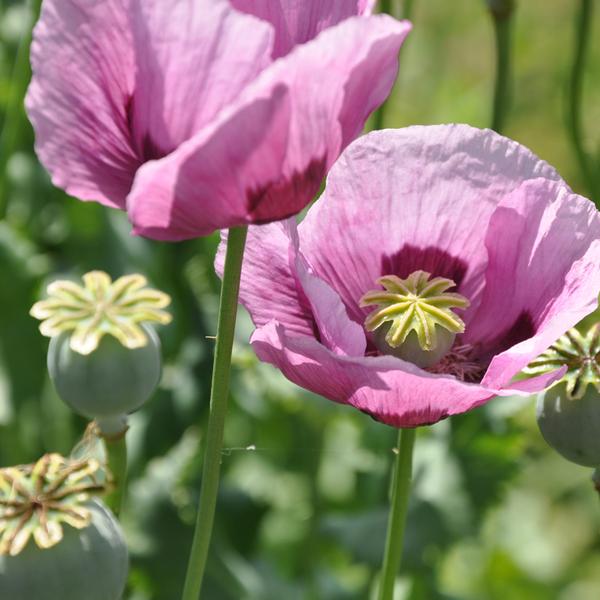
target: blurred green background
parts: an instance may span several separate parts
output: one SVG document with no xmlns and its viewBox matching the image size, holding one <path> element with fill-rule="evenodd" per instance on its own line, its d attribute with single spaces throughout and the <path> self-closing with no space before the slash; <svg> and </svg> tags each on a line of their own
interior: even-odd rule
<svg viewBox="0 0 600 600">
<path fill-rule="evenodd" d="M 206 424 L 212 342 L 205 337 L 215 334 L 218 282 L 212 268 L 216 237 L 169 245 L 132 237 L 123 213 L 76 201 L 53 188 L 33 152 L 33 135 L 22 108 L 22 97 L 29 78 L 28 49 L 34 3 L 3 0 L 0 5 L 0 324 L 0 466 L 32 461 L 48 450 L 68 454 L 86 427 L 55 396 L 45 371 L 46 342 L 27 312 L 52 278 L 78 276 L 91 269 L 104 269 L 114 276 L 140 271 L 173 297 L 174 324 L 161 330 L 166 364 L 160 391 L 130 422 L 131 486 L 124 519 L 132 556 L 129 600 L 171 600 L 179 597 L 191 536 L 199 483 L 199 444 Z M 296 388 L 270 366 L 258 364 L 247 344 L 252 324 L 241 312 L 235 351 L 233 389 L 223 457 L 223 482 L 205 597 L 210 600 L 369 600 L 383 550 L 387 509 L 388 476 L 396 432 L 349 408 L 338 406 Z M 536 429 L 533 400 L 503 398 L 474 411 L 422 430 L 417 441 L 414 492 L 410 509 L 403 576 L 398 598 L 476 600 L 597 600 L 600 596 L 600 506 L 585 469 L 569 464 L 547 448 Z M 463 122 L 482 127 L 489 125 L 494 71 L 494 48 L 491 22 L 483 0 L 414 0 L 414 29 L 403 51 L 398 85 L 388 104 L 384 122 L 389 128 L 419 123 Z M 513 102 L 505 132 L 553 164 L 576 191 L 585 192 L 565 127 L 566 95 L 574 41 L 574 0 L 523 0 L 518 3 L 515 26 Z M 600 140 L 600 43 L 592 43 L 585 88 L 585 138 L 592 149 Z M 593 37 L 598 40 L 600 12 L 593 23 Z"/>
</svg>

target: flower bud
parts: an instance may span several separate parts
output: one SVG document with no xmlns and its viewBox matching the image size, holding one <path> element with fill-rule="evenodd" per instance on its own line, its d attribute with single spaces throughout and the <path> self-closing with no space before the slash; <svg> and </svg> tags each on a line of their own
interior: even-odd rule
<svg viewBox="0 0 600 600">
<path fill-rule="evenodd" d="M 71 461 L 53 454 L 45 456 L 34 465 L 0 469 L 0 597 L 8 599 L 55 600 L 120 600 L 125 587 L 128 569 L 128 554 L 126 544 L 118 522 L 109 510 L 93 495 L 104 490 L 98 462 L 94 461 Z"/>
</svg>

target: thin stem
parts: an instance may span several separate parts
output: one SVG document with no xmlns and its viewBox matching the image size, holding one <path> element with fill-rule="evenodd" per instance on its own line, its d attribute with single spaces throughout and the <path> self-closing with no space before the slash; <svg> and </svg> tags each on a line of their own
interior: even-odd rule
<svg viewBox="0 0 600 600">
<path fill-rule="evenodd" d="M 373 123 L 372 130 L 378 130 L 383 129 L 384 125 L 385 118 L 386 100 L 375 113 L 373 117 Z M 392 14 L 392 0 L 380 0 L 379 5 L 379 12 L 383 14 Z"/>
<path fill-rule="evenodd" d="M 211 391 L 210 408 L 200 496 L 196 525 L 183 593 L 182 600 L 199 600 L 213 526 L 219 482 L 223 436 L 229 391 L 229 379 L 242 263 L 247 231 L 246 226 L 229 230 L 219 312 Z"/>
<path fill-rule="evenodd" d="M 103 437 L 107 460 L 107 464 L 112 476 L 112 480 L 114 488 L 107 496 L 105 501 L 114 514 L 118 516 L 121 510 L 126 491 L 127 477 L 127 455 L 126 430 L 122 435 L 111 437 Z"/>
<path fill-rule="evenodd" d="M 491 128 L 499 133 L 504 131 L 505 125 L 510 103 L 511 54 L 512 18 L 514 11 L 513 0 L 501 0 L 489 4 L 494 27 L 496 50 L 496 75 L 493 102 Z"/>
<path fill-rule="evenodd" d="M 593 0 L 581 0 L 575 23 L 575 51 L 570 76 L 570 82 L 568 98 L 568 111 L 567 115 L 569 134 L 584 180 L 590 194 L 596 202 L 600 202 L 600 196 L 598 192 L 594 166 L 590 157 L 586 151 L 582 131 L 582 107 L 584 74 L 586 58 L 589 48 L 593 8 Z"/>
<path fill-rule="evenodd" d="M 30 77 L 29 58 L 29 51 L 31 40 L 31 31 L 27 31 L 19 42 L 11 79 L 10 92 L 0 135 L 0 221 L 6 216 L 8 200 L 8 187 L 6 179 L 6 170 L 8 162 L 14 151 L 18 140 L 18 135 L 24 114 L 23 102 Z M 28 4 L 31 8 L 35 21 L 39 13 L 41 0 L 31 0 Z"/>
<path fill-rule="evenodd" d="M 385 116 L 388 99 L 384 102 L 374 114 L 372 124 L 372 130 L 380 130 L 384 128 L 385 124 Z M 401 14 L 401 18 L 404 19 L 410 20 L 413 12 L 414 4 L 414 0 L 403 0 Z M 380 0 L 380 13 L 385 13 L 394 16 L 395 12 L 393 2 L 393 0 Z"/>
<path fill-rule="evenodd" d="M 411 20 L 412 18 L 413 11 L 414 7 L 414 0 L 404 0 L 403 4 L 402 5 L 402 16 L 401 14 L 402 19 Z"/>
<path fill-rule="evenodd" d="M 412 457 L 416 433 L 416 429 L 400 429 L 398 439 L 398 452 L 396 456 L 393 476 L 391 505 L 388 523 L 386 544 L 379 593 L 379 600 L 393 600 L 395 580 L 401 563 L 405 525 L 412 473 Z"/>
</svg>

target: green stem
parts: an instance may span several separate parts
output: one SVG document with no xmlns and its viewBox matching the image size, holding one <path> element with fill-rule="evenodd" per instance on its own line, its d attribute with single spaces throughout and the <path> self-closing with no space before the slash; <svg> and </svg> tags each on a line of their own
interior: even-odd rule
<svg viewBox="0 0 600 600">
<path fill-rule="evenodd" d="M 492 2 L 490 10 L 493 22 L 496 48 L 496 74 L 492 113 L 491 128 L 500 134 L 504 131 L 507 116 L 510 103 L 511 54 L 512 18 L 514 11 L 514 5 L 513 0 L 501 0 Z"/>
<path fill-rule="evenodd" d="M 374 114 L 372 124 L 372 130 L 380 130 L 384 128 L 385 124 L 385 118 L 387 102 L 386 100 Z M 413 12 L 414 4 L 414 0 L 404 0 L 402 4 L 402 19 L 406 19 L 410 20 Z M 392 0 L 380 0 L 380 13 L 390 14 L 392 17 L 395 13 Z"/>
<path fill-rule="evenodd" d="M 404 534 L 412 471 L 412 457 L 416 433 L 416 429 L 400 429 L 398 439 L 398 452 L 396 456 L 392 484 L 392 495 L 383 565 L 379 591 L 379 600 L 393 600 L 395 580 L 400 566 L 402 555 Z"/>
<path fill-rule="evenodd" d="M 402 7 L 402 19 L 411 20 L 412 18 L 413 11 L 414 7 L 414 0 L 404 0 Z"/>
<path fill-rule="evenodd" d="M 593 0 L 581 0 L 579 11 L 576 17 L 575 30 L 575 51 L 571 68 L 567 115 L 570 138 L 586 185 L 595 202 L 600 202 L 600 196 L 597 189 L 595 171 L 592 161 L 585 148 L 582 131 L 582 106 L 585 63 L 589 47 L 592 21 L 593 5 Z"/>
<path fill-rule="evenodd" d="M 20 40 L 12 72 L 10 90 L 0 136 L 0 221 L 6 216 L 8 201 L 8 187 L 6 179 L 6 170 L 8 162 L 14 151 L 18 140 L 18 135 L 24 114 L 23 104 L 31 72 L 29 66 L 29 51 L 31 40 L 31 32 L 27 32 Z M 32 0 L 27 3 L 31 6 L 34 19 L 39 15 L 41 0 Z"/>
<path fill-rule="evenodd" d="M 213 525 L 219 482 L 223 436 L 229 391 L 229 379 L 242 263 L 247 231 L 246 226 L 229 230 L 226 258 L 224 268 L 213 370 L 209 416 L 199 506 L 194 536 L 183 593 L 182 600 L 198 600 L 201 590 Z"/>
<path fill-rule="evenodd" d="M 122 435 L 111 437 L 103 437 L 107 460 L 107 464 L 112 476 L 114 488 L 106 497 L 106 503 L 116 516 L 120 514 L 126 489 L 127 479 L 127 455 L 126 430 Z"/>
<path fill-rule="evenodd" d="M 386 100 L 375 113 L 373 117 L 372 126 L 372 130 L 379 130 L 383 129 L 384 125 L 385 118 Z M 392 14 L 392 0 L 380 0 L 379 5 L 379 12 L 382 14 Z"/>
</svg>

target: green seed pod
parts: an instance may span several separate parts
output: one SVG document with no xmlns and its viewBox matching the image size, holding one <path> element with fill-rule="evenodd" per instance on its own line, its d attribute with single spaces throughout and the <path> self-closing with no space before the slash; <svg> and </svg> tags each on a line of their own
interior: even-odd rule
<svg viewBox="0 0 600 600">
<path fill-rule="evenodd" d="M 95 461 L 70 461 L 54 454 L 45 456 L 34 465 L 7 468 L 0 470 L 0 597 L 8 599 L 55 600 L 120 600 L 125 587 L 128 568 L 128 555 L 125 541 L 117 521 L 110 511 L 92 495 L 104 489 L 103 483 L 98 479 L 100 465 Z"/>
<path fill-rule="evenodd" d="M 145 346 L 135 349 L 126 348 L 112 336 L 104 336 L 95 351 L 85 356 L 71 349 L 69 333 L 63 333 L 51 340 L 48 352 L 48 371 L 59 396 L 76 412 L 88 418 L 101 420 L 115 418 L 137 410 L 151 396 L 159 382 L 161 373 L 161 353 L 159 337 L 150 326 L 141 325 L 147 336 L 148 342 Z"/>
<path fill-rule="evenodd" d="M 389 354 L 410 362 L 422 368 L 429 368 L 439 363 L 450 351 L 455 342 L 456 334 L 436 325 L 434 326 L 436 331 L 436 347 L 430 350 L 424 350 L 420 345 L 417 334 L 413 331 L 409 333 L 401 345 L 394 347 L 390 346 L 386 340 L 389 327 L 385 325 L 375 331 L 373 339 L 378 350 L 383 354 Z"/>
<path fill-rule="evenodd" d="M 537 420 L 541 433 L 549 445 L 570 461 L 583 466 L 596 467 L 600 466 L 600 325 L 596 324 L 584 335 L 576 329 L 570 330 L 545 352 L 528 366 L 525 372 L 535 375 L 554 370 L 560 367 L 566 367 L 566 372 L 562 380 L 538 396 L 537 407 Z"/>
<path fill-rule="evenodd" d="M 172 317 L 162 309 L 170 303 L 169 296 L 160 291 L 147 288 L 145 277 L 136 274 L 122 277 L 113 282 L 105 272 L 94 271 L 83 275 L 83 286 L 70 281 L 56 281 L 48 286 L 48 298 L 36 303 L 30 311 L 32 316 L 41 320 L 40 330 L 42 334 L 52 338 L 48 355 L 48 366 L 51 377 L 60 396 L 78 413 L 91 419 L 96 419 L 102 432 L 109 435 L 121 433 L 126 427 L 124 416 L 140 407 L 150 396 L 158 384 L 161 370 L 160 341 L 148 322 L 169 323 Z"/>
<path fill-rule="evenodd" d="M 567 393 L 565 383 L 559 383 L 539 395 L 537 402 L 537 421 L 541 432 L 547 443 L 569 461 L 583 466 L 592 467 L 600 466 L 600 396 L 594 386 L 589 386 L 581 398 L 570 398 Z"/>
</svg>

